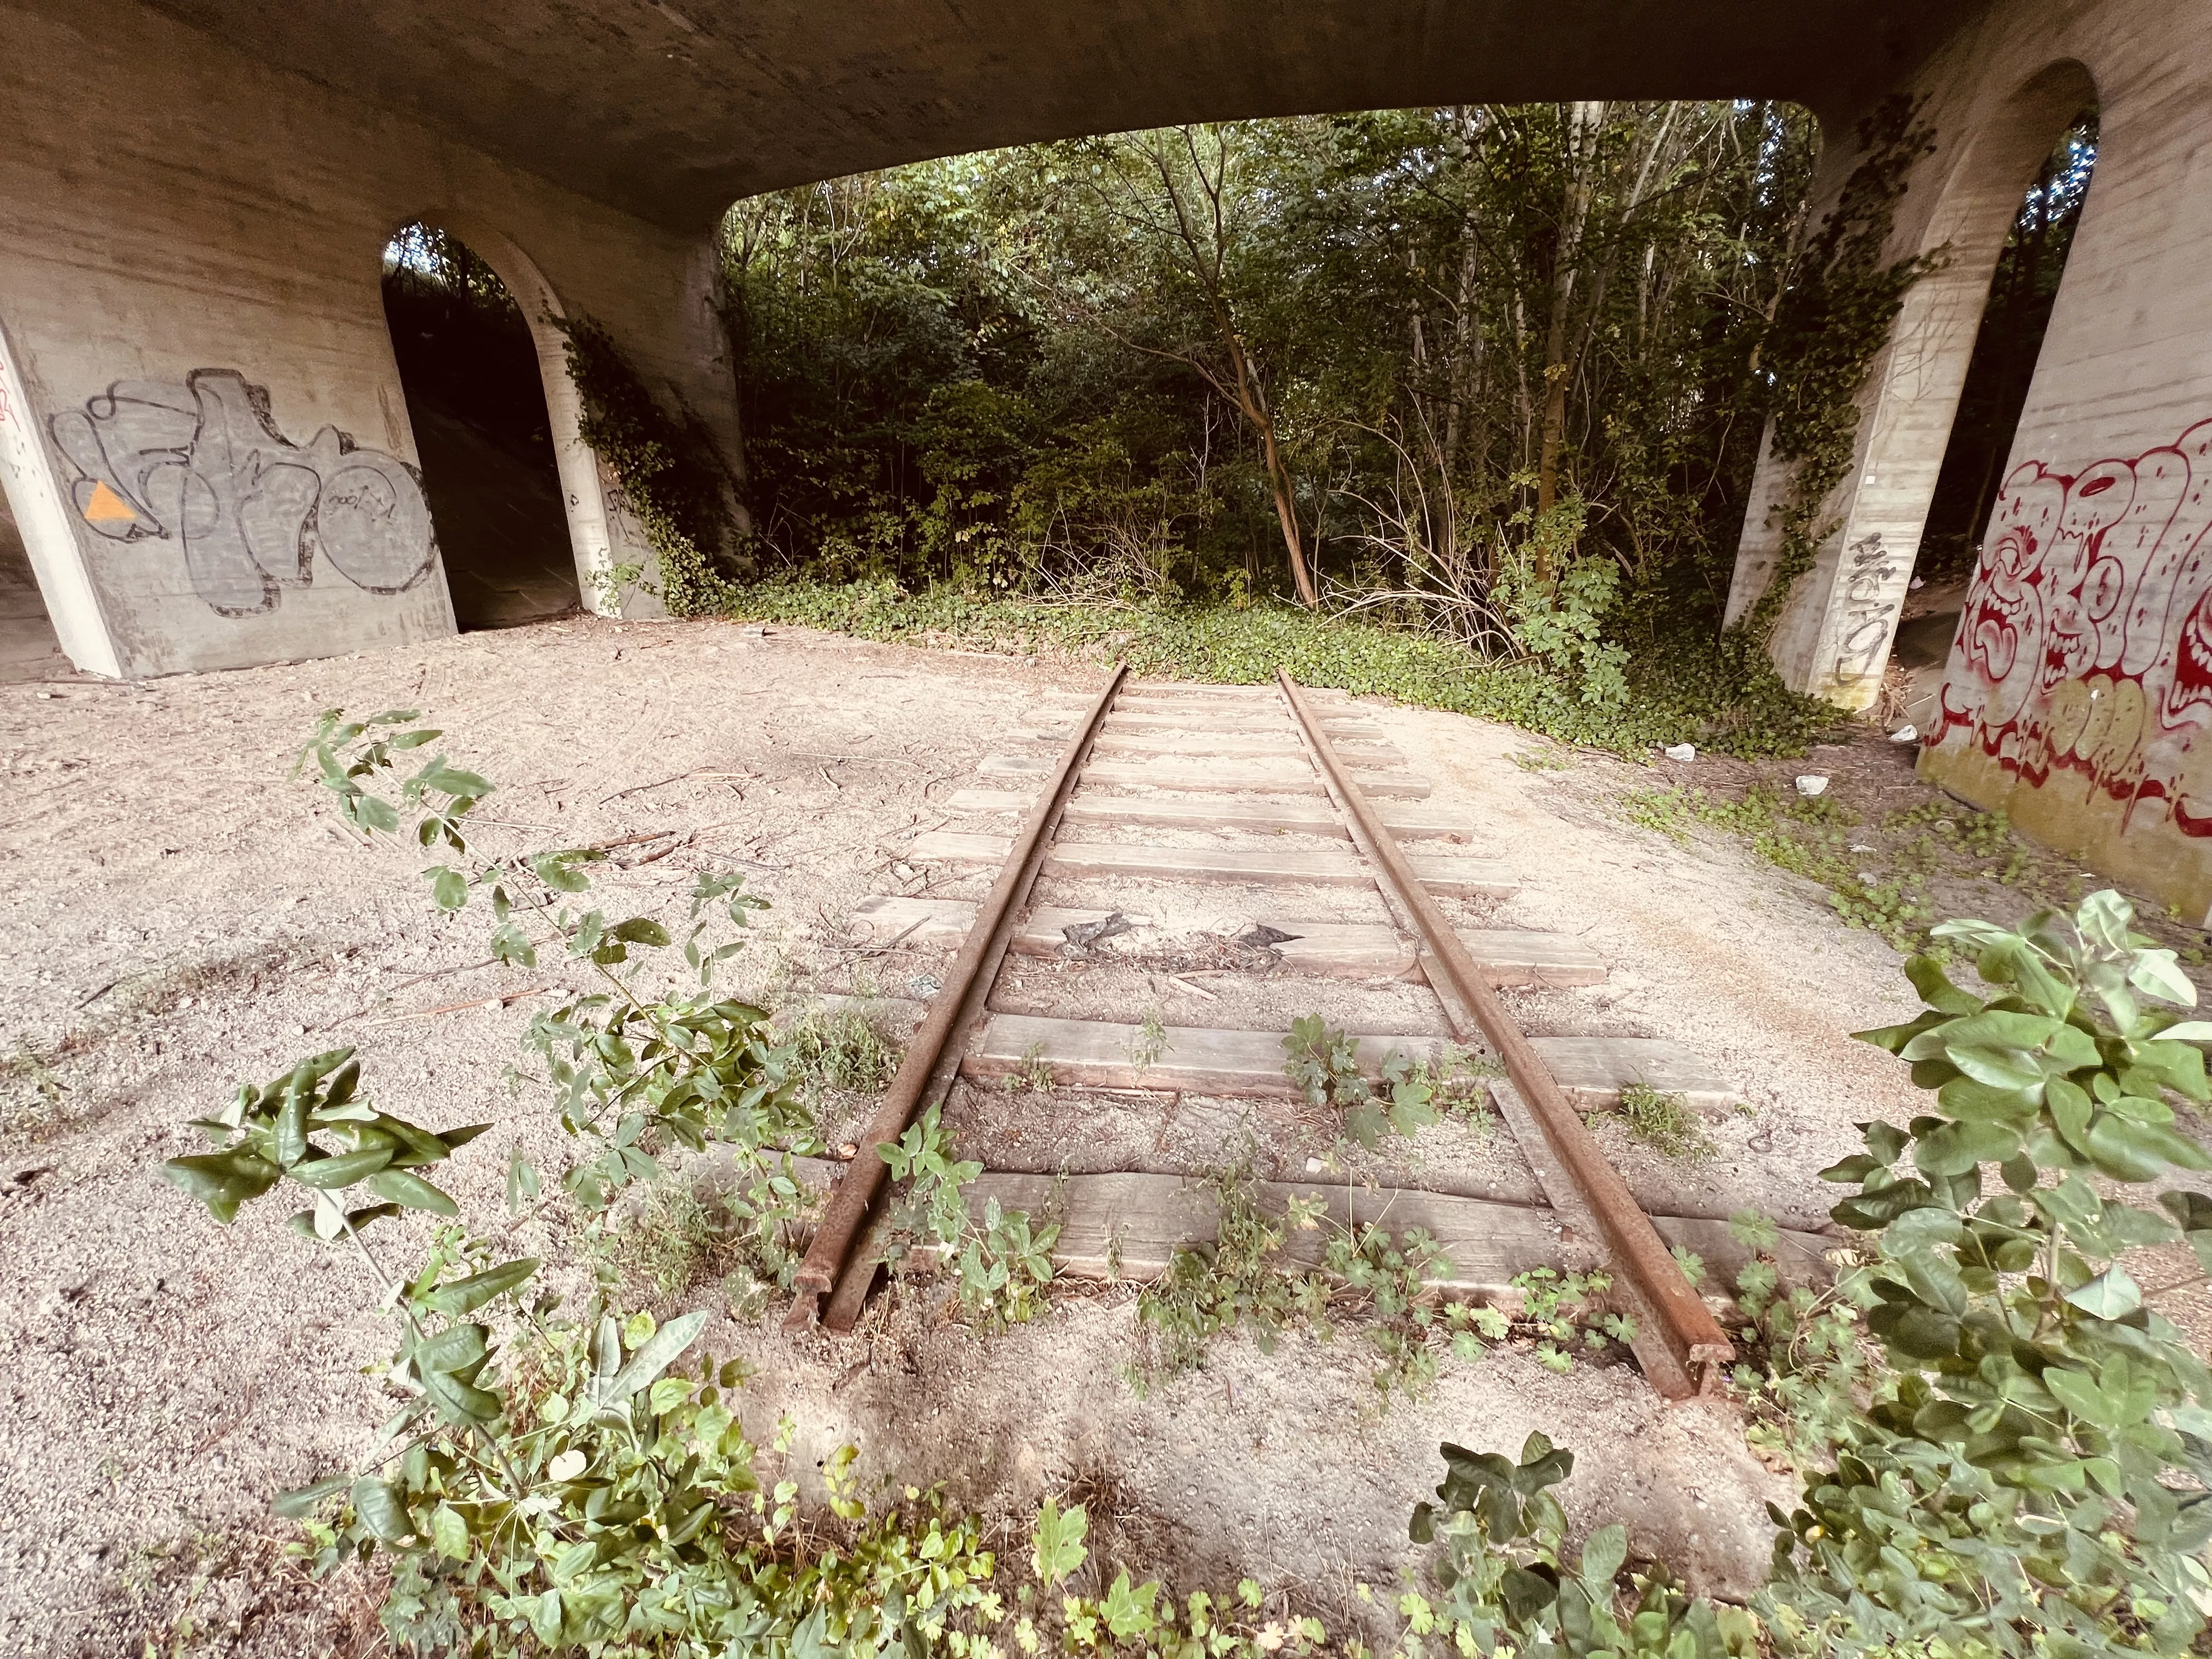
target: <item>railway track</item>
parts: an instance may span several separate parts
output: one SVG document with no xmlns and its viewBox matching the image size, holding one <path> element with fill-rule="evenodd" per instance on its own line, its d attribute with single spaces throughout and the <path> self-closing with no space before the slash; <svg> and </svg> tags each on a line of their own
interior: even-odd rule
<svg viewBox="0 0 2212 1659">
<path fill-rule="evenodd" d="M 1267 1102 L 1300 1096 L 1285 1069 L 1284 1030 L 1024 1014 L 1000 985 L 1024 961 L 1110 948 L 1118 961 L 1173 953 L 1176 929 L 1146 912 L 1196 896 L 1250 920 L 1236 951 L 1273 975 L 1425 985 L 1457 1042 L 1503 1064 L 1490 1095 L 1534 1173 L 1538 1193 L 1503 1196 L 1346 1183 L 1266 1182 L 1262 1203 L 1317 1195 L 1338 1224 L 1422 1227 L 1438 1241 L 1447 1293 L 1492 1296 L 1534 1265 L 1607 1265 L 1637 1325 L 1637 1359 L 1662 1395 L 1682 1398 L 1709 1389 L 1733 1354 L 1728 1338 L 1669 1254 L 1674 1245 L 1726 1257 L 1725 1228 L 1717 1217 L 1647 1215 L 1581 1117 L 1638 1083 L 1714 1107 L 1734 1094 L 1695 1054 L 1662 1039 L 1523 1035 L 1497 994 L 1500 987 L 1593 985 L 1607 964 L 1571 936 L 1462 925 L 1446 905 L 1510 895 L 1515 872 L 1481 852 L 1478 823 L 1426 805 L 1431 787 L 1348 699 L 1316 697 L 1284 676 L 1272 689 L 1133 684 L 1118 669 L 1095 699 L 1039 718 L 945 803 L 963 827 L 923 834 L 906 853 L 910 864 L 997 874 L 980 900 L 882 894 L 857 908 L 852 924 L 860 939 L 927 952 L 956 949 L 860 1146 L 896 1139 L 914 1116 L 963 1079 L 976 1085 L 1042 1073 L 1056 1089 L 1146 1092 L 1170 1112 L 1184 1096 Z M 1012 1208 L 1057 1205 L 1060 1268 L 1079 1274 L 1158 1273 L 1176 1248 L 1211 1236 L 1212 1206 L 1198 1182 L 1134 1168 L 1062 1177 L 1036 1171 L 989 1170 L 970 1190 Z M 787 1328 L 850 1329 L 878 1269 L 871 1219 L 886 1178 L 882 1162 L 863 1152 L 833 1188 L 805 1262 Z M 1435 1032 L 1355 1030 L 1363 1067 L 1436 1051 Z M 1076 905 L 1032 902 L 1039 879 L 1105 902 Z M 1229 1001 L 1219 978 L 1207 992 L 1189 978 L 1173 982 L 1207 1002 Z"/>
</svg>

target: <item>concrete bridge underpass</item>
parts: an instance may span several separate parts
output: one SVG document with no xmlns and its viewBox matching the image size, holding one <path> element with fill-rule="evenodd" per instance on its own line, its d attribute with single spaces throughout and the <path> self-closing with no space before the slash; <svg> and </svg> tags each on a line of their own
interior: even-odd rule
<svg viewBox="0 0 2212 1659">
<path fill-rule="evenodd" d="M 416 222 L 452 232 L 495 269 L 532 329 L 580 592 L 607 605 L 601 575 L 650 553 L 586 447 L 551 315 L 596 317 L 656 386 L 732 443 L 736 404 L 715 301 L 714 228 L 739 196 L 939 154 L 1182 121 L 1480 100 L 1782 97 L 1809 106 L 1827 135 L 1815 191 L 1825 210 L 1856 164 L 1856 123 L 1893 92 L 1918 96 L 1936 148 L 1915 167 L 1887 256 L 1941 249 L 1863 394 L 1856 463 L 1823 515 L 1836 526 L 1784 613 L 1772 648 L 1791 684 L 1862 708 L 1879 687 L 1998 253 L 2035 168 L 2085 106 L 2100 112 L 2099 161 L 1941 690 L 1929 704 L 1923 764 L 1965 794 L 2196 913 L 2212 899 L 2212 5 L 2170 0 L 1330 0 L 1294 9 L 1245 0 L 818 0 L 806 6 L 679 0 L 338 5 L 319 0 L 0 0 L 0 545 L 19 541 L 36 584 L 0 582 L 0 611 L 41 605 L 67 658 L 85 672 L 133 677 L 325 654 L 434 636 L 455 626 L 380 289 L 380 255 L 397 228 Z M 1783 469 L 1762 462 L 1730 609 L 1754 604 L 1773 566 Z"/>
</svg>

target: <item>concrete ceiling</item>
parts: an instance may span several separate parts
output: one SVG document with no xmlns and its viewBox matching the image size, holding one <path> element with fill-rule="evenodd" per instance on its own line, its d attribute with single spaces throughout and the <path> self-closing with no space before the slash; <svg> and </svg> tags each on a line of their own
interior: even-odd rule
<svg viewBox="0 0 2212 1659">
<path fill-rule="evenodd" d="M 1979 0 L 150 0 L 156 9 L 259 58 L 410 116 L 476 148 L 672 228 L 704 228 L 738 197 L 847 173 L 1000 145 L 1188 121 L 1484 100 L 1753 96 L 1794 98 L 1830 118 L 1849 117 L 1915 65 Z"/>
</svg>

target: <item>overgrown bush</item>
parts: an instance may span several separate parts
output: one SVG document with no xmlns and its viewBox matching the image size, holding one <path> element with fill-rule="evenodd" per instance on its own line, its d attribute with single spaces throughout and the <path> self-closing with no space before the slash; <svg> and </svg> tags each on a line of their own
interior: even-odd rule
<svg viewBox="0 0 2212 1659">
<path fill-rule="evenodd" d="M 766 556 L 793 581 L 950 583 L 974 597 L 1137 599 L 1240 606 L 1256 595 L 1321 599 L 1456 647 L 1463 670 L 1519 664 L 1595 730 L 1638 690 L 1631 657 L 1655 665 L 1678 643 L 1714 707 L 1768 700 L 1757 648 L 1713 649 L 1766 414 L 1780 408 L 1792 459 L 1843 422 L 1903 287 L 1869 262 L 1916 151 L 1873 162 L 1838 215 L 1809 234 L 1805 221 L 1818 133 L 1808 111 L 1778 102 L 1612 102 L 1453 106 L 1192 125 L 988 152 L 826 181 L 738 203 L 723 233 L 751 506 Z"/>
<path fill-rule="evenodd" d="M 2198 1042 L 2212 1041 L 2212 1023 L 2179 1019 L 2169 1008 L 2197 1000 L 2173 955 L 2133 932 L 2128 902 L 2109 890 L 2088 896 L 2069 924 L 2045 911 L 2012 931 L 1975 921 L 1943 923 L 1935 933 L 1972 954 L 1985 994 L 1962 989 L 1927 957 L 1907 965 L 1927 1007 L 1912 1023 L 1863 1035 L 1908 1061 L 1935 1109 L 1905 1127 L 1864 1125 L 1867 1151 L 1823 1173 L 1861 1186 L 1836 1218 L 1876 1236 L 1867 1323 L 1893 1370 L 1828 1477 L 1812 1481 L 1778 1545 L 1778 1592 L 1790 1611 L 1781 1628 L 1800 1646 L 1865 1647 L 1947 1629 L 1960 1651 L 2183 1650 L 2204 1630 L 2212 1583 L 2199 1554 L 2212 1539 L 2212 1373 L 2122 1261 L 2135 1251 L 2184 1243 L 2212 1267 L 2212 1200 L 2184 1188 L 2136 1202 L 2176 1170 L 2212 1168 L 2212 1156 L 2179 1127 L 2169 1094 L 2195 1104 L 2212 1098 Z"/>
<path fill-rule="evenodd" d="M 1431 1569 L 1444 1599 L 1408 1598 L 1413 1624 L 1449 1632 L 1468 1650 L 1705 1656 L 1776 1650 L 1821 1655 L 2063 1656 L 2117 1650 L 2180 1653 L 2202 1644 L 2212 1610 L 2212 1373 L 2122 1258 L 2180 1244 L 2212 1272 L 2212 1199 L 2184 1187 L 2136 1201 L 2176 1171 L 2212 1168 L 2168 1100 L 2212 1101 L 2199 1044 L 2212 1041 L 2212 1023 L 2178 1018 L 2197 998 L 2172 955 L 2133 932 L 2127 901 L 2107 890 L 2087 898 L 2069 923 L 2045 912 L 2013 931 L 1976 921 L 1942 923 L 1936 935 L 1972 952 L 1986 994 L 1965 990 L 1926 956 L 1907 965 L 1927 1009 L 1910 1024 L 1860 1034 L 1911 1063 L 1934 1109 L 1905 1126 L 1863 1124 L 1867 1150 L 1823 1173 L 1859 1188 L 1834 1218 L 1869 1236 L 1870 1259 L 1829 1293 L 1779 1291 L 1773 1266 L 1757 1255 L 1736 1280 L 1747 1349 L 1765 1351 L 1769 1370 L 1740 1367 L 1736 1380 L 1760 1403 L 1756 1439 L 1811 1466 L 1795 1512 L 1777 1510 L 1774 1577 L 1749 1615 L 1683 1598 L 1659 1568 L 1619 1583 L 1626 1541 L 1617 1527 L 1592 1534 L 1573 1571 L 1561 1559 L 1563 1518 L 1546 1492 L 1572 1465 L 1540 1435 L 1513 1461 L 1447 1445 L 1443 1507 L 1416 1510 L 1413 1539 L 1442 1545 Z M 1778 1240 L 1771 1223 L 1738 1217 L 1738 1237 L 1766 1250 Z"/>
</svg>

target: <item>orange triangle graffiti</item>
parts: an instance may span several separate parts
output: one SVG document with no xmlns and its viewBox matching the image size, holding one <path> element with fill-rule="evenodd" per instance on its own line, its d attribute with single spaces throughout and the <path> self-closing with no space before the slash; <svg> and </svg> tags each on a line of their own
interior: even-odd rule
<svg viewBox="0 0 2212 1659">
<path fill-rule="evenodd" d="M 82 510 L 84 518 L 91 523 L 134 522 L 137 514 L 103 480 L 96 480 L 92 491 Z"/>
</svg>

